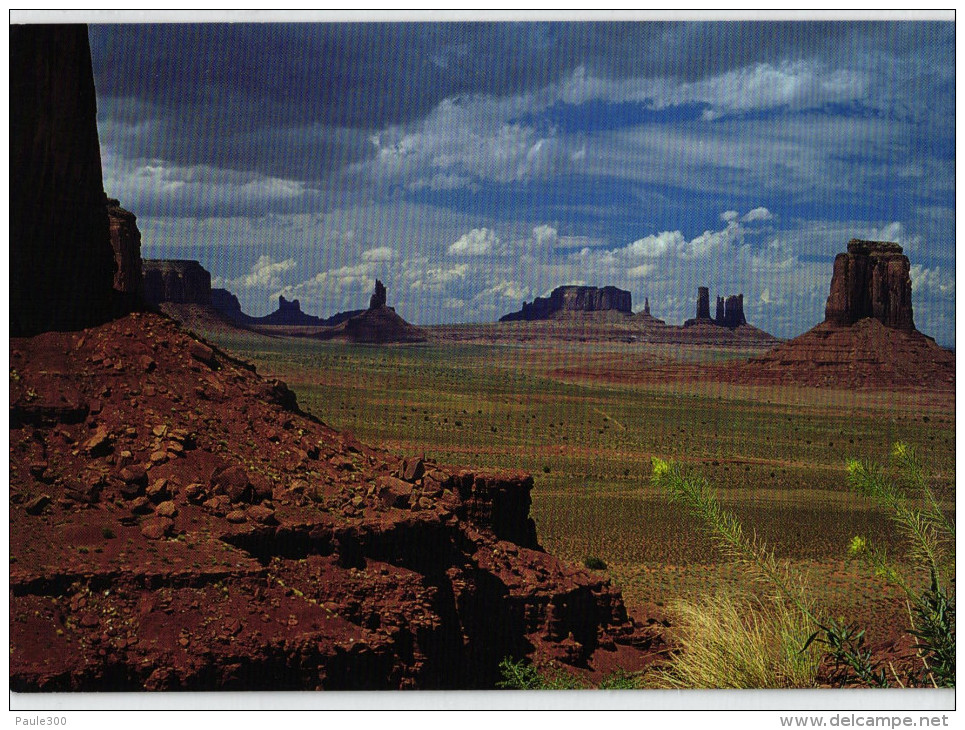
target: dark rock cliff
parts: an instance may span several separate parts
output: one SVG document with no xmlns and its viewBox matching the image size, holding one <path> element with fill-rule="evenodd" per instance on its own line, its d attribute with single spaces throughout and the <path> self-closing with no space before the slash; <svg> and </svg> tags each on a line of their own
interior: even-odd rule
<svg viewBox="0 0 965 730">
<path fill-rule="evenodd" d="M 15 25 L 10 27 L 10 283 L 11 335 L 20 336 L 51 330 L 70 331 L 103 322 L 112 317 L 114 264 L 104 195 L 96 117 L 96 102 L 87 29 L 85 25 Z"/>
<path fill-rule="evenodd" d="M 888 327 L 908 331 L 915 330 L 911 298 L 910 262 L 896 243 L 851 239 L 847 253 L 838 254 L 835 260 L 831 287 L 826 306 L 825 321 L 830 324 L 848 326 L 864 318 L 873 318 Z"/>
<path fill-rule="evenodd" d="M 202 267 L 198 261 L 188 260 L 175 260 L 143 259 L 145 300 L 154 305 L 166 302 L 182 304 L 211 304 L 211 274 Z"/>
</svg>

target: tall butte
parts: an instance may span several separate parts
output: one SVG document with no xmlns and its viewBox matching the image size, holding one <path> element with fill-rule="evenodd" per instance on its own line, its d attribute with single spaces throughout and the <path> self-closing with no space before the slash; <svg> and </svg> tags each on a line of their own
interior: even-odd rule
<svg viewBox="0 0 965 730">
<path fill-rule="evenodd" d="M 10 169 L 12 182 L 10 196 L 10 299 L 12 336 L 27 336 L 50 330 L 71 331 L 102 323 L 111 317 L 114 298 L 112 287 L 115 265 L 104 193 L 96 118 L 96 101 L 86 25 L 13 25 L 10 29 Z"/>
<path fill-rule="evenodd" d="M 954 389 L 956 356 L 916 329 L 914 323 L 909 259 L 897 243 L 851 239 L 847 252 L 836 255 L 824 321 L 804 334 L 730 370 L 739 381 L 797 384 L 844 388 Z"/>
</svg>

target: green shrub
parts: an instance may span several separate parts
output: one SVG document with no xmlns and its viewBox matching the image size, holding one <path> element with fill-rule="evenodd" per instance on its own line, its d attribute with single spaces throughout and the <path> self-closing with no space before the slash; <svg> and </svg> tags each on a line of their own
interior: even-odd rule
<svg viewBox="0 0 965 730">
<path fill-rule="evenodd" d="M 867 645 L 863 628 L 818 616 L 808 596 L 807 586 L 755 536 L 746 536 L 737 518 L 724 510 L 705 479 L 683 476 L 677 465 L 653 458 L 653 484 L 667 491 L 672 502 L 682 504 L 701 520 L 708 535 L 723 553 L 747 568 L 749 577 L 766 591 L 757 607 L 741 606 L 719 596 L 693 604 L 676 604 L 682 627 L 681 652 L 663 677 L 672 686 L 731 686 L 735 675 L 750 683 L 742 686 L 802 686 L 780 682 L 806 682 L 817 666 L 812 653 L 816 643 L 824 645 L 833 684 L 885 687 L 891 685 L 886 673 Z M 942 575 L 955 539 L 955 525 L 946 517 L 926 480 L 914 450 L 898 442 L 892 453 L 897 482 L 876 466 L 851 460 L 847 463 L 850 487 L 884 507 L 908 540 L 910 561 L 927 576 L 927 588 L 916 591 L 885 555 L 860 535 L 852 540 L 850 554 L 864 558 L 879 575 L 899 585 L 909 598 L 911 625 L 909 630 L 923 665 L 922 671 L 906 680 L 909 686 L 954 686 L 955 656 L 955 600 Z M 760 668 L 764 656 L 773 656 L 768 672 Z M 757 641 L 758 648 L 746 653 L 740 645 Z M 812 632 L 795 648 L 806 625 Z M 915 494 L 924 507 L 914 507 L 910 495 Z"/>
<path fill-rule="evenodd" d="M 945 574 L 953 559 L 955 543 L 955 525 L 946 515 L 924 475 L 923 467 L 913 448 L 899 441 L 892 449 L 892 474 L 878 466 L 854 460 L 848 462 L 848 478 L 850 487 L 885 509 L 908 543 L 908 561 L 916 571 L 925 588 L 915 588 L 915 578 L 908 578 L 884 553 L 865 537 L 857 536 L 852 540 L 849 553 L 865 560 L 876 574 L 897 586 L 905 593 L 909 604 L 909 634 L 915 638 L 914 646 L 922 663 L 922 669 L 906 681 L 911 685 L 955 687 L 955 598 Z"/>
<path fill-rule="evenodd" d="M 587 556 L 584 561 L 584 565 L 587 569 L 596 570 L 603 570 L 607 569 L 607 563 L 601 558 L 594 556 Z"/>
</svg>

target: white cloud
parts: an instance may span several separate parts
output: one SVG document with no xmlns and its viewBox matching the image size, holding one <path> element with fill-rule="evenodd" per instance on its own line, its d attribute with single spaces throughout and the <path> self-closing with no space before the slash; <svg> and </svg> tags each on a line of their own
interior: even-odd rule
<svg viewBox="0 0 965 730">
<path fill-rule="evenodd" d="M 486 256 L 497 252 L 500 240 L 496 233 L 490 229 L 485 227 L 473 229 L 462 236 L 447 249 L 450 256 Z"/>
<path fill-rule="evenodd" d="M 766 207 L 758 207 L 745 214 L 740 220 L 743 222 L 763 221 L 772 220 L 774 216 L 772 214 Z"/>
<path fill-rule="evenodd" d="M 955 300 L 955 278 L 954 273 L 944 270 L 939 266 L 932 268 L 926 268 L 918 264 L 913 264 L 910 270 L 912 282 L 913 299 L 919 296 Z"/>
<path fill-rule="evenodd" d="M 721 214 L 721 219 L 726 222 L 730 222 L 739 219 L 739 213 L 733 210 L 729 210 Z"/>
<path fill-rule="evenodd" d="M 687 243 L 681 231 L 673 231 L 671 232 L 664 232 L 644 237 L 633 242 L 621 251 L 630 258 L 655 258 L 681 251 Z"/>
<path fill-rule="evenodd" d="M 627 275 L 632 278 L 642 278 L 650 276 L 656 269 L 655 264 L 641 264 L 628 269 L 627 271 Z"/>
<path fill-rule="evenodd" d="M 551 226 L 545 224 L 534 227 L 532 231 L 532 238 L 536 247 L 542 249 L 552 249 L 559 243 L 559 237 L 557 229 Z"/>
<path fill-rule="evenodd" d="M 282 287 L 282 275 L 295 269 L 296 263 L 295 258 L 289 258 L 282 261 L 273 261 L 269 255 L 262 255 L 253 265 L 248 273 L 233 279 L 226 279 L 219 277 L 214 277 L 211 284 L 215 288 L 226 288 L 231 291 L 254 289 L 268 289 Z"/>
<path fill-rule="evenodd" d="M 105 173 L 104 186 L 109 195 L 121 200 L 122 204 L 141 216 L 161 213 L 188 216 L 199 210 L 209 215 L 261 215 L 270 210 L 280 207 L 287 207 L 314 191 L 302 181 L 219 168 L 204 164 L 183 166 L 161 159 L 133 160 L 119 157 L 106 149 L 102 155 Z"/>
<path fill-rule="evenodd" d="M 382 246 L 367 250 L 362 255 L 363 260 L 367 262 L 380 263 L 390 262 L 396 259 L 396 251 L 390 247 Z"/>
</svg>

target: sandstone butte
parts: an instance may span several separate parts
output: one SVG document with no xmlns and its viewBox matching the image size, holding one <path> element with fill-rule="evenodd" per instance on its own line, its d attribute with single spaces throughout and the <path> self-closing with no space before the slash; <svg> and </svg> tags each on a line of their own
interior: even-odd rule
<svg viewBox="0 0 965 730">
<path fill-rule="evenodd" d="M 754 383 L 792 384 L 844 388 L 897 388 L 954 390 L 956 356 L 916 329 L 914 324 L 909 260 L 897 243 L 851 239 L 847 252 L 836 256 L 824 321 L 805 333 L 741 365 L 722 369 L 718 375 L 726 380 Z"/>
<path fill-rule="evenodd" d="M 10 687 L 16 691 L 374 689 L 491 687 L 498 678 L 498 663 L 507 656 L 554 660 L 589 673 L 641 668 L 658 656 L 662 624 L 631 620 L 619 592 L 603 577 L 562 562 L 541 550 L 529 512 L 532 477 L 514 472 L 475 472 L 434 464 L 414 454 L 402 459 L 333 430 L 300 409 L 286 385 L 189 334 L 161 314 L 137 312 L 118 317 L 113 273 L 138 269 L 116 265 L 100 170 L 89 47 L 84 26 L 15 26 L 11 28 L 11 161 L 30 215 L 14 219 L 11 237 L 13 336 L 10 343 Z M 371 317 L 388 318 L 385 302 L 372 301 Z M 34 145 L 25 130 L 33 126 L 42 142 Z"/>
</svg>

